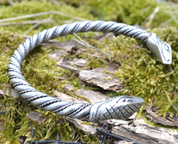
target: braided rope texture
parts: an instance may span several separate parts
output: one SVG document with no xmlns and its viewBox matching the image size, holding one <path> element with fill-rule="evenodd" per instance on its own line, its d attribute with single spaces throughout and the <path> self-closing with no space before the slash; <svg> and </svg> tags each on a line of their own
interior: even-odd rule
<svg viewBox="0 0 178 144">
<path fill-rule="evenodd" d="M 61 26 L 56 26 L 52 28 L 43 31 L 37 34 L 28 39 L 26 39 L 24 43 L 20 44 L 19 47 L 15 50 L 13 55 L 10 59 L 8 67 L 8 73 L 12 87 L 21 97 L 21 98 L 25 99 L 31 103 L 32 105 L 40 107 L 45 110 L 53 112 L 61 116 L 68 116 L 73 118 L 84 119 L 90 121 L 94 121 L 112 119 L 127 119 L 137 111 L 139 110 L 144 103 L 143 99 L 138 97 L 124 96 L 120 96 L 101 102 L 92 105 L 90 104 L 78 103 L 74 103 L 60 100 L 54 97 L 48 95 L 44 93 L 40 92 L 34 88 L 26 81 L 21 72 L 21 65 L 26 56 L 36 47 L 43 43 L 51 39 L 57 38 L 57 37 L 75 33 L 80 32 L 95 31 L 108 32 L 112 32 L 115 34 L 122 34 L 127 36 L 132 37 L 146 43 L 147 39 L 150 35 L 147 31 L 131 26 L 125 24 L 113 22 L 111 21 L 107 22 L 101 21 L 86 21 L 82 22 L 77 22 L 70 24 L 65 24 Z"/>
</svg>

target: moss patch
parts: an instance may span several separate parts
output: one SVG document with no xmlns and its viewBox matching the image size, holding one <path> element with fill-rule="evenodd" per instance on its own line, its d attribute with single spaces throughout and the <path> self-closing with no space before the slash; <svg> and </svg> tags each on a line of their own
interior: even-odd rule
<svg viewBox="0 0 178 144">
<path fill-rule="evenodd" d="M 174 4 L 162 3 L 158 3 L 154 0 L 146 0 L 143 2 L 139 0 L 134 0 L 126 2 L 123 0 L 116 1 L 104 0 L 103 1 L 99 0 L 88 0 L 84 1 L 68 0 L 60 1 L 40 0 L 33 0 L 31 1 L 27 0 L 20 2 L 18 0 L 14 0 L 14 6 L 9 5 L 7 0 L 4 0 L 4 2 L 0 2 L 0 19 L 13 18 L 15 19 L 6 21 L 2 22 L 7 24 L 3 26 L 0 22 L 0 28 L 13 32 L 17 33 L 32 35 L 41 31 L 47 28 L 67 23 L 71 23 L 75 21 L 92 20 L 106 20 L 115 21 L 132 25 L 138 25 L 147 28 L 163 27 L 168 25 L 177 27 L 177 20 L 178 16 L 177 11 L 178 5 Z M 14 17 L 26 16 L 24 15 L 34 15 L 28 18 L 18 19 Z M 35 14 L 44 12 L 48 12 L 45 15 L 35 16 Z M 61 39 L 67 40 L 72 37 L 68 36 L 64 38 L 58 38 Z M 88 36 L 85 32 L 83 35 Z M 15 26 L 11 24 L 15 22 Z M 39 21 L 37 22 L 32 22 L 33 21 Z"/>
<path fill-rule="evenodd" d="M 0 6 L 0 19 L 13 18 L 15 19 L 9 21 L 5 21 L 2 23 L 8 23 L 7 25 L 3 26 L 0 25 L 0 29 L 8 30 L 15 33 L 25 34 L 32 35 L 36 33 L 38 33 L 45 29 L 50 28 L 54 26 L 63 24 L 70 23 L 77 21 L 88 20 L 93 20 L 95 19 L 87 10 L 83 11 L 83 10 L 79 8 L 75 8 L 61 1 L 56 4 L 50 2 L 44 1 L 46 0 L 34 1 L 35 0 L 29 1 L 25 0 L 25 1 L 18 3 L 14 3 L 14 5 L 12 6 Z M 37 16 L 35 14 L 39 15 L 38 14 L 38 13 L 42 13 L 44 14 Z M 17 22 L 17 24 L 13 25 L 12 24 L 13 22 Z M 24 18 L 21 16 L 25 16 L 28 15 L 28 17 Z M 23 24 L 23 22 L 28 22 L 28 24 Z M 32 27 L 36 24 L 37 24 L 33 29 Z M 31 23 L 34 21 L 39 21 L 37 22 Z M 65 37 L 65 41 L 67 38 L 69 37 Z M 47 12 L 46 13 L 45 15 L 43 12 Z M 17 18 L 17 17 L 21 17 L 21 18 Z"/>
<path fill-rule="evenodd" d="M 64 0 L 66 3 L 71 5 L 71 6 L 87 10 L 95 17 L 104 20 L 110 20 L 128 24 L 133 25 L 140 25 L 144 27 L 149 28 L 162 27 L 168 25 L 177 27 L 177 23 L 176 20 L 178 17 L 178 15 L 176 11 L 178 7 L 178 5 L 169 3 L 157 2 L 154 0 L 145 0 L 144 2 L 140 0 L 124 1 L 126 0 L 112 0 L 114 1 L 106 0 L 87 0 L 83 1 L 71 0 Z"/>
</svg>

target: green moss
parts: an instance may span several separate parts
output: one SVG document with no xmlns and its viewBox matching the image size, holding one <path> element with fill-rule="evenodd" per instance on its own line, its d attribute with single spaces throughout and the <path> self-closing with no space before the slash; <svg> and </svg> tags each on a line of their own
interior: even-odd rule
<svg viewBox="0 0 178 144">
<path fill-rule="evenodd" d="M 140 2 L 140 0 L 133 0 L 126 3 L 125 0 L 114 1 L 106 0 L 92 0 L 80 1 L 72 0 L 56 1 L 56 3 L 49 1 L 42 0 L 38 1 L 34 0 L 30 1 L 26 0 L 25 1 L 19 2 L 14 1 L 14 6 L 6 5 L 0 5 L 0 19 L 13 18 L 17 17 L 45 12 L 52 12 L 47 14 L 39 16 L 33 16 L 29 18 L 17 19 L 12 20 L 14 21 L 4 21 L 4 23 L 10 23 L 8 24 L 15 22 L 19 23 L 15 25 L 10 25 L 6 24 L 4 27 L 0 25 L 0 29 L 8 30 L 12 32 L 24 34 L 32 35 L 41 31 L 45 29 L 50 28 L 57 25 L 61 25 L 67 23 L 71 23 L 76 21 L 89 20 L 99 20 L 97 19 L 106 20 L 110 20 L 124 23 L 132 25 L 137 25 L 142 26 L 147 28 L 154 27 L 162 27 L 168 25 L 173 26 L 177 26 L 176 19 L 178 15 L 176 12 L 178 6 L 174 4 L 174 6 L 163 3 L 158 3 L 153 0 L 145 0 L 144 2 Z M 36 20 L 37 21 L 41 21 L 45 19 L 47 19 L 40 23 L 32 29 L 31 29 L 36 23 L 32 24 L 23 24 L 23 22 L 32 21 Z M 69 35 L 63 38 L 58 38 L 61 40 L 67 40 L 71 38 Z M 152 14 L 153 16 L 155 8 L 159 9 L 152 19 L 150 17 Z M 83 35 L 87 36 L 91 34 L 84 33 Z M 52 13 L 53 10 L 57 13 Z M 50 22 L 46 22 L 49 20 L 50 18 Z M 32 30 L 28 31 L 30 29 Z"/>
<path fill-rule="evenodd" d="M 64 0 L 66 3 L 71 5 L 71 6 L 87 10 L 94 16 L 97 18 L 104 20 L 110 20 L 128 24 L 133 25 L 140 25 L 147 28 L 153 27 L 151 28 L 158 27 L 168 25 L 177 27 L 177 22 L 178 15 L 176 11 L 178 7 L 178 5 L 177 4 L 159 3 L 154 0 L 145 0 L 144 2 L 140 0 L 124 1 L 126 0 L 112 0 L 114 1 L 108 0 L 87 0 L 83 1 L 71 0 Z M 160 9 L 156 12 L 153 12 L 157 9 L 155 8 Z"/>
<path fill-rule="evenodd" d="M 3 23 L 8 23 L 17 22 L 20 24 L 12 25 L 0 26 L 0 29 L 8 30 L 12 32 L 24 34 L 25 33 L 31 35 L 41 32 L 42 30 L 50 28 L 54 26 L 63 24 L 70 23 L 77 21 L 85 20 L 89 20 L 96 19 L 90 14 L 89 14 L 87 10 L 84 11 L 78 8 L 75 8 L 62 2 L 62 1 L 57 3 L 59 4 L 55 4 L 45 1 L 46 0 L 36 1 L 28 1 L 26 0 L 20 3 L 15 3 L 14 6 L 0 6 L 0 19 L 13 18 L 21 16 L 29 15 L 38 13 L 47 12 L 51 12 L 47 14 L 39 16 L 35 16 L 35 15 L 29 18 L 17 19 L 12 20 L 14 21 L 6 21 Z M 22 22 L 27 21 L 32 21 L 36 20 L 41 21 L 48 18 L 52 21 L 50 22 L 46 22 L 49 20 L 46 20 L 37 26 L 27 33 L 27 30 L 31 28 L 35 24 L 22 24 Z M 64 38 L 66 38 L 66 39 L 70 38 L 69 36 Z M 57 13 L 52 13 L 53 10 Z"/>
<path fill-rule="evenodd" d="M 128 24 L 133 25 L 137 25 L 142 26 L 147 28 L 162 27 L 168 25 L 177 27 L 177 21 L 178 15 L 176 11 L 178 7 L 178 5 L 173 5 L 165 3 L 158 3 L 154 0 L 146 0 L 143 2 L 139 0 L 134 0 L 126 2 L 123 0 L 116 1 L 104 0 L 94 0 L 78 1 L 74 0 L 54 1 L 56 2 L 42 0 L 38 1 L 34 0 L 30 1 L 26 0 L 21 2 L 13 1 L 16 3 L 12 6 L 5 4 L 0 6 L 0 19 L 4 19 L 39 13 L 46 12 L 55 11 L 60 13 L 49 13 L 45 15 L 37 16 L 33 16 L 29 18 L 18 19 L 11 21 L 5 21 L 5 23 L 19 22 L 15 25 L 10 25 L 0 26 L 3 30 L 9 30 L 16 33 L 17 32 L 22 34 L 26 33 L 27 34 L 32 35 L 50 27 L 67 23 L 71 23 L 75 21 L 90 20 L 99 20 L 97 19 L 106 20 L 110 20 Z M 41 21 L 48 18 L 52 21 L 47 23 L 48 19 L 42 22 L 29 31 L 28 30 L 36 24 L 21 24 L 25 21 L 32 21 L 36 20 Z M 72 37 L 68 36 L 62 39 L 68 40 Z M 159 9 L 156 13 L 154 12 L 156 8 Z M 91 35 L 86 33 L 82 35 L 86 35 Z M 150 17 L 153 16 L 153 19 Z"/>
</svg>

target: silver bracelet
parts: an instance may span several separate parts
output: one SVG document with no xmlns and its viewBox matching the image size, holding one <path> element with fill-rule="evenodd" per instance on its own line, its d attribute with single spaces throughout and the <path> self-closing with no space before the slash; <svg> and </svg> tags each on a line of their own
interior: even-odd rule
<svg viewBox="0 0 178 144">
<path fill-rule="evenodd" d="M 21 69 L 21 65 L 26 56 L 36 47 L 43 43 L 48 41 L 48 40 L 69 34 L 80 32 L 95 31 L 108 32 L 112 32 L 115 34 L 122 34 L 127 36 L 132 37 L 141 41 L 147 45 L 148 49 L 150 49 L 156 58 L 158 60 L 165 64 L 171 64 L 172 60 L 172 54 L 170 45 L 162 41 L 157 37 L 155 33 L 151 34 L 144 30 L 131 26 L 122 23 L 118 23 L 110 21 L 109 22 L 101 21 L 86 21 L 82 22 L 77 22 L 70 24 L 65 24 L 61 26 L 56 26 L 52 28 L 44 30 L 38 34 L 36 34 L 30 38 L 25 40 L 25 42 L 19 45 L 19 47 L 15 50 L 13 55 L 10 59 L 8 67 L 8 74 L 10 78 L 10 82 L 12 86 L 19 95 L 24 99 L 30 102 L 32 105 L 40 107 L 44 110 L 51 111 L 61 116 L 68 116 L 73 118 L 84 119 L 90 121 L 95 121 L 111 119 L 127 119 L 140 109 L 140 108 L 145 102 L 142 98 L 138 97 L 128 96 L 120 96 L 104 101 L 94 104 L 74 103 L 60 100 L 54 97 L 48 95 L 44 93 L 40 92 L 31 86 L 25 79 L 22 74 Z"/>
</svg>

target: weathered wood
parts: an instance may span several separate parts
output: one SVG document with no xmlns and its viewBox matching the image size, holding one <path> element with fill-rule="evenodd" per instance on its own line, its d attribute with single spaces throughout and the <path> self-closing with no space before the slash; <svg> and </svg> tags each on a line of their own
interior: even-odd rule
<svg viewBox="0 0 178 144">
<path fill-rule="evenodd" d="M 139 124 L 140 125 L 134 125 L 136 126 L 130 125 L 122 125 L 113 127 L 112 132 L 114 134 L 119 136 L 136 142 L 143 143 L 149 143 L 153 144 L 162 143 L 167 144 L 165 143 L 175 144 L 173 143 L 178 142 L 178 139 L 175 139 L 175 136 L 178 136 L 178 135 L 171 135 L 171 132 L 169 133 L 166 132 L 161 129 L 156 129 L 158 128 L 151 127 L 147 125 L 143 125 Z"/>
<path fill-rule="evenodd" d="M 166 119 L 162 117 L 158 117 L 156 113 L 157 111 L 158 110 L 154 107 L 150 106 L 146 106 L 145 108 L 146 112 L 145 116 L 151 120 L 155 123 L 160 124 L 167 126 L 174 126 L 178 127 L 178 117 L 175 116 L 171 117 L 167 116 Z"/>
<path fill-rule="evenodd" d="M 81 79 L 81 80 L 86 82 L 100 87 L 104 89 L 105 90 L 110 90 L 115 91 L 119 90 L 123 88 L 123 84 L 120 84 L 120 82 L 121 82 L 119 78 L 112 78 L 114 77 L 110 74 L 107 74 L 102 72 L 103 70 L 103 68 L 96 68 L 98 69 L 88 70 L 83 70 L 79 72 L 79 79 Z"/>
</svg>

